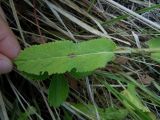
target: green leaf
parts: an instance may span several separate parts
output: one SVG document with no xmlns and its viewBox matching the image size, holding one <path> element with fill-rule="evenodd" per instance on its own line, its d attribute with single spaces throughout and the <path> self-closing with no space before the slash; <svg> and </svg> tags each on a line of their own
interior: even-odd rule
<svg viewBox="0 0 160 120">
<path fill-rule="evenodd" d="M 128 111 L 126 109 L 120 108 L 118 109 L 111 107 L 108 108 L 103 111 L 105 112 L 101 112 L 101 115 L 103 120 L 124 120 L 128 114 Z"/>
<path fill-rule="evenodd" d="M 23 51 L 22 51 L 16 60 L 15 63 L 17 66 L 18 70 L 37 75 L 42 74 L 47 71 L 49 75 L 59 73 L 64 73 L 68 71 L 69 73 L 72 69 L 76 68 L 76 72 L 85 72 L 92 71 L 98 68 L 105 67 L 106 63 L 110 61 L 114 58 L 114 52 L 116 48 L 116 47 L 115 43 L 110 40 L 103 38 L 99 38 L 101 39 L 97 39 L 83 42 L 79 43 L 74 43 L 71 41 L 60 41 L 49 43 L 48 43 L 41 45 L 36 45 L 29 48 L 27 48 Z"/>
<path fill-rule="evenodd" d="M 128 115 L 128 111 L 127 110 L 122 108 L 118 109 L 117 109 L 113 107 L 109 107 L 107 108 L 103 108 L 105 109 L 99 108 L 97 108 L 100 116 L 101 120 L 124 120 L 127 115 Z M 81 111 L 85 113 L 94 119 L 96 119 L 96 115 L 95 113 L 94 106 L 91 104 L 83 105 L 85 104 L 75 104 L 74 106 Z"/>
<path fill-rule="evenodd" d="M 53 81 L 52 79 L 49 87 L 49 93 L 48 97 L 49 103 L 51 106 L 58 107 L 65 101 L 68 96 L 69 90 L 68 82 L 67 81 L 63 75 L 54 75 L 53 77 Z"/>
<path fill-rule="evenodd" d="M 127 101 L 124 99 L 123 103 L 130 108 L 134 110 L 136 110 L 138 107 L 138 109 L 143 111 L 144 112 L 150 112 L 150 111 L 147 106 L 146 108 L 142 103 L 140 99 L 137 95 L 136 89 L 134 84 L 129 83 L 128 86 L 129 87 L 125 90 L 121 92 L 123 93 L 121 93 L 123 96 L 124 97 L 129 101 Z M 135 108 L 131 105 L 129 104 L 131 103 L 137 108 Z"/>
<path fill-rule="evenodd" d="M 154 38 L 150 40 L 145 43 L 150 47 L 148 48 L 159 49 L 160 49 L 160 38 Z M 151 53 L 151 58 L 156 61 L 159 62 L 160 62 L 160 51 L 158 52 Z"/>
</svg>

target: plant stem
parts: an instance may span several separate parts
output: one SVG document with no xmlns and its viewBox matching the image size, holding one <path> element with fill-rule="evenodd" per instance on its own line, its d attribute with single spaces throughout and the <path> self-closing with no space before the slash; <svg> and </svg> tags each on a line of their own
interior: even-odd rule
<svg viewBox="0 0 160 120">
<path fill-rule="evenodd" d="M 143 49 L 137 48 L 133 48 L 123 47 L 121 48 L 117 48 L 117 50 L 113 53 L 119 54 L 124 53 L 122 54 L 127 53 L 125 54 L 129 53 L 127 54 L 136 53 L 156 53 L 160 52 L 160 48 L 141 48 Z"/>
</svg>

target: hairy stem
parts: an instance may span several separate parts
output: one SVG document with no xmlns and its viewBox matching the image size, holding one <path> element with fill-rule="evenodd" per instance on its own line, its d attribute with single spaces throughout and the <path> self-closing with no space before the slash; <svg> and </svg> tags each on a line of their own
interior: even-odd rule
<svg viewBox="0 0 160 120">
<path fill-rule="evenodd" d="M 160 52 L 160 48 L 141 48 L 143 49 L 137 48 L 133 48 L 123 47 L 121 48 L 117 48 L 117 50 L 113 53 L 119 54 L 124 53 L 122 54 L 127 53 L 129 54 L 134 53 L 156 53 Z"/>
</svg>

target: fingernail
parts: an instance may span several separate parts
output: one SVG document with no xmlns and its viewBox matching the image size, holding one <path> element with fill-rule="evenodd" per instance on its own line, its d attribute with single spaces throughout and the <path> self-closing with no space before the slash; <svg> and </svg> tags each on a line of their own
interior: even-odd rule
<svg viewBox="0 0 160 120">
<path fill-rule="evenodd" d="M 6 57 L 5 56 L 3 57 L 0 56 L 0 74 L 2 74 L 10 72 L 12 69 L 12 64 L 10 60 Z"/>
<path fill-rule="evenodd" d="M 11 58 L 12 60 L 16 58 L 18 55 L 20 51 L 20 48 L 18 44 L 17 46 L 15 46 L 12 52 L 13 52 L 13 56 Z"/>
</svg>

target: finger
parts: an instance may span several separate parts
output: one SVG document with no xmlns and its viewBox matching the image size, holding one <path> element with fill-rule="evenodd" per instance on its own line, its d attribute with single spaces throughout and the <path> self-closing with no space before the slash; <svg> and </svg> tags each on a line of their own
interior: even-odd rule
<svg viewBox="0 0 160 120">
<path fill-rule="evenodd" d="M 10 72 L 12 69 L 12 64 L 10 60 L 11 59 L 9 59 L 5 56 L 1 54 L 0 55 L 0 74 L 2 74 Z"/>
<path fill-rule="evenodd" d="M 20 50 L 20 47 L 17 41 L 15 36 L 8 26 L 6 22 L 2 19 L 4 19 L 3 13 L 2 14 L 0 9 L 0 15 L 3 16 L 3 17 L 0 17 L 0 53 L 1 53 L 7 56 L 8 58 L 13 59 L 17 56 Z"/>
<path fill-rule="evenodd" d="M 8 26 L 2 23 L 0 19 L 0 53 L 2 53 L 8 57 L 12 59 L 13 59 L 17 56 L 20 49 L 19 45 L 14 35 L 10 29 L 9 30 Z"/>
</svg>

